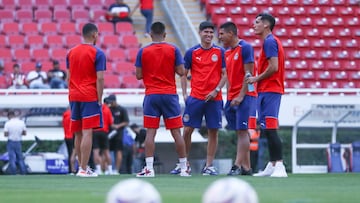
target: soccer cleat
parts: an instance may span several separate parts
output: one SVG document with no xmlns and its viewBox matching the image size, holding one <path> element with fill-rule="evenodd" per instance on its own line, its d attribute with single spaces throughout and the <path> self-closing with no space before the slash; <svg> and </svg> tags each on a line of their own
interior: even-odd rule
<svg viewBox="0 0 360 203">
<path fill-rule="evenodd" d="M 169 172 L 171 173 L 169 174 L 177 175 L 181 173 L 181 170 L 180 165 L 181 164 L 177 163 L 175 168 Z"/>
<path fill-rule="evenodd" d="M 269 176 L 272 177 L 288 177 L 286 171 L 285 167 L 283 163 L 284 162 L 276 162 L 273 173 Z"/>
<path fill-rule="evenodd" d="M 97 177 L 98 175 L 97 173 L 93 172 L 91 168 L 89 167 L 88 166 L 86 170 L 84 170 L 81 168 L 79 168 L 78 173 L 77 172 L 76 176 L 83 177 Z"/>
<path fill-rule="evenodd" d="M 218 175 L 218 173 L 215 167 L 211 166 L 207 167 L 205 167 L 202 171 L 202 175 Z"/>
<path fill-rule="evenodd" d="M 153 169 L 148 169 L 145 167 L 144 167 L 141 172 L 137 173 L 136 177 L 155 177 L 155 173 Z"/>
<path fill-rule="evenodd" d="M 241 175 L 250 176 L 252 176 L 253 175 L 251 167 L 249 170 L 245 170 L 242 166 L 241 168 Z"/>
<path fill-rule="evenodd" d="M 253 176 L 257 176 L 259 177 L 264 176 L 268 176 L 272 175 L 272 174 L 274 171 L 274 167 L 271 162 L 267 162 L 269 163 L 267 164 L 265 169 L 261 172 L 254 174 L 253 175 Z"/>
<path fill-rule="evenodd" d="M 188 170 L 181 170 L 181 171 L 179 175 L 183 177 L 191 177 L 191 172 Z"/>
<path fill-rule="evenodd" d="M 228 174 L 227 175 L 229 176 L 240 175 L 242 171 L 241 172 L 241 167 L 240 169 L 237 165 L 233 165 Z"/>
</svg>

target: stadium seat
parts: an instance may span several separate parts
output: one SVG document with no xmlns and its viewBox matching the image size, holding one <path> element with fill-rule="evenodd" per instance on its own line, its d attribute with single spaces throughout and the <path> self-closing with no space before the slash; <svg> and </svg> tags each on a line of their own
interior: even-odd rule
<svg viewBox="0 0 360 203">
<path fill-rule="evenodd" d="M 358 64 L 354 61 L 356 60 L 350 60 L 352 61 L 347 60 L 342 62 L 341 61 L 341 65 L 342 69 L 347 70 L 360 70 L 360 64 Z"/>
<path fill-rule="evenodd" d="M 27 74 L 31 71 L 35 69 L 36 62 L 30 61 L 26 61 L 21 63 L 20 64 L 21 71 L 25 74 Z"/>
<path fill-rule="evenodd" d="M 285 53 L 288 58 L 293 59 L 299 59 L 300 57 L 300 51 L 298 50 L 290 50 Z"/>
<path fill-rule="evenodd" d="M 346 48 L 352 48 L 359 47 L 360 45 L 360 41 L 358 44 L 358 41 L 354 39 L 343 39 L 344 43 Z"/>
<path fill-rule="evenodd" d="M 24 48 L 25 42 L 25 37 L 23 35 L 19 35 L 19 34 L 17 35 L 8 35 L 7 38 L 7 47 L 14 49 L 20 48 Z"/>
<path fill-rule="evenodd" d="M 134 63 L 136 59 L 137 54 L 139 50 L 139 48 L 128 48 L 127 50 L 126 48 L 126 52 L 125 50 L 127 57 L 127 61 Z"/>
<path fill-rule="evenodd" d="M 50 6 L 53 11 L 58 10 L 58 9 L 61 10 L 65 10 L 67 9 L 67 5 L 66 1 L 62 0 L 51 0 L 51 4 Z"/>
<path fill-rule="evenodd" d="M 352 71 L 349 75 L 349 76 L 352 81 L 356 80 L 357 82 L 360 78 L 360 71 Z"/>
<path fill-rule="evenodd" d="M 331 75 L 329 71 L 317 70 L 319 71 L 314 71 L 315 77 L 317 80 L 332 80 Z"/>
<path fill-rule="evenodd" d="M 285 70 L 289 70 L 287 71 L 293 70 L 293 66 L 291 61 L 289 60 L 285 60 Z"/>
<path fill-rule="evenodd" d="M 352 35 L 352 31 L 350 31 L 350 29 L 346 27 L 344 28 L 338 28 L 337 30 L 337 34 L 339 37 L 350 38 Z"/>
<path fill-rule="evenodd" d="M 313 50 L 314 49 L 311 49 L 307 50 L 303 52 L 304 56 L 303 57 L 308 60 L 309 59 L 318 59 L 319 57 L 317 51 Z"/>
<path fill-rule="evenodd" d="M 103 0 L 87 0 L 85 6 L 86 9 L 91 10 L 96 9 L 100 7 L 101 10 L 103 10 L 102 5 L 104 4 Z"/>
<path fill-rule="evenodd" d="M 325 50 L 318 51 L 320 52 L 319 54 L 321 59 L 326 60 L 332 59 L 334 56 L 333 52 L 329 49 Z"/>
<path fill-rule="evenodd" d="M 118 22 L 117 24 L 116 22 L 115 31 L 116 29 L 116 34 L 123 35 L 134 35 L 135 33 L 133 26 L 130 22 Z"/>
<path fill-rule="evenodd" d="M 359 18 L 357 17 L 348 17 L 350 18 L 346 18 L 345 26 L 346 25 L 347 25 L 351 27 L 359 27 L 360 25 Z"/>
<path fill-rule="evenodd" d="M 27 48 L 33 48 L 31 49 L 38 48 L 44 48 L 44 43 L 45 45 L 44 38 L 44 37 L 40 35 L 26 35 L 25 40 L 25 44 Z"/>
<path fill-rule="evenodd" d="M 346 71 L 332 71 L 333 77 L 333 79 L 338 80 L 348 80 L 349 78 L 349 77 Z"/>
<path fill-rule="evenodd" d="M 74 22 L 89 22 L 90 20 L 90 15 L 89 11 L 85 10 L 72 9 L 71 14 L 73 23 Z"/>
<path fill-rule="evenodd" d="M 72 35 L 77 34 L 76 29 L 76 24 L 73 22 L 63 22 L 58 25 L 58 34 L 63 35 Z"/>
<path fill-rule="evenodd" d="M 323 70 L 325 69 L 325 65 L 323 61 L 321 60 L 308 60 L 310 65 L 308 66 L 313 70 Z"/>
<path fill-rule="evenodd" d="M 275 35 L 279 37 L 283 37 L 288 36 L 287 30 L 284 28 L 279 28 L 281 29 L 276 29 L 275 31 Z"/>
<path fill-rule="evenodd" d="M 5 48 L 6 46 L 6 40 L 7 40 L 5 35 L 0 35 L 0 48 Z"/>
<path fill-rule="evenodd" d="M 0 33 L 4 35 L 18 35 L 20 33 L 19 24 L 15 22 L 4 22 L 0 24 L 0 29 L 1 29 Z"/>
<path fill-rule="evenodd" d="M 351 58 L 354 60 L 360 60 L 360 51 L 358 50 L 354 50 L 352 51 L 351 52 Z"/>
<path fill-rule="evenodd" d="M 304 84 L 305 88 L 310 88 L 314 89 L 321 88 L 321 82 L 317 81 L 304 81 Z"/>
<path fill-rule="evenodd" d="M 323 13 L 328 16 L 337 16 L 338 14 L 337 9 L 336 8 L 332 6 L 333 7 L 327 7 L 323 8 L 325 9 Z"/>
<path fill-rule="evenodd" d="M 289 8 L 290 7 L 285 6 L 281 6 L 281 7 L 277 9 L 277 13 L 280 17 L 284 17 L 282 16 L 286 17 L 290 16 L 291 12 Z"/>
<path fill-rule="evenodd" d="M 334 40 L 330 40 L 329 43 L 329 47 L 332 48 L 336 48 L 334 49 L 339 48 L 341 49 L 343 47 L 342 42 L 342 40 L 336 39 Z"/>
<path fill-rule="evenodd" d="M 50 59 L 49 53 L 48 49 L 38 48 L 40 49 L 30 49 L 31 53 L 31 57 L 33 60 L 34 61 L 45 61 Z"/>
<path fill-rule="evenodd" d="M 120 88 L 120 82 L 119 77 L 118 75 L 110 74 L 104 74 L 104 87 L 107 88 Z"/>
<path fill-rule="evenodd" d="M 297 20 L 301 26 L 311 26 L 309 27 L 313 26 L 313 23 L 312 18 L 308 17 L 301 17 Z"/>
<path fill-rule="evenodd" d="M 242 9 L 240 6 L 236 6 L 236 7 L 229 8 L 229 17 L 233 18 L 231 19 L 236 19 L 242 17 L 244 17 Z"/>
<path fill-rule="evenodd" d="M 309 15 L 307 13 L 307 11 L 304 7 L 300 6 L 295 6 L 297 7 L 293 7 L 291 10 L 291 12 L 294 16 L 298 17 L 305 16 Z"/>
<path fill-rule="evenodd" d="M 15 18 L 17 22 L 32 22 L 33 20 L 33 13 L 32 9 L 22 9 L 15 11 Z"/>
<path fill-rule="evenodd" d="M 29 0 L 16 0 L 17 4 L 17 9 L 20 9 L 32 11 L 33 7 L 33 2 Z"/>
<path fill-rule="evenodd" d="M 49 35 L 45 36 L 45 43 L 47 47 L 52 48 L 58 48 L 63 47 L 64 43 L 63 41 L 63 37 L 56 34 L 54 35 Z"/>
<path fill-rule="evenodd" d="M 2 60 L 7 61 L 11 61 L 13 57 L 12 58 L 12 54 L 11 49 L 5 48 L 1 48 L 0 46 L 0 55 Z"/>
<path fill-rule="evenodd" d="M 10 12 L 10 10 L 14 11 L 14 10 L 18 9 L 17 4 L 17 2 L 13 0 L 1 0 L 1 3 L 0 8 L 4 10 L 9 10 Z M 0 15 L 0 16 L 4 17 L 1 15 Z M 2 17 L 1 20 L 3 20 Z"/>
<path fill-rule="evenodd" d="M 320 38 L 321 39 L 313 39 L 312 41 L 312 45 L 310 45 L 314 48 L 322 48 L 326 46 L 325 40 Z"/>
<path fill-rule="evenodd" d="M 90 20 L 93 22 L 100 22 L 105 21 L 105 16 L 107 11 L 102 8 L 98 6 L 94 7 L 89 10 L 90 17 Z"/>
<path fill-rule="evenodd" d="M 118 35 L 102 35 L 100 38 L 100 45 L 101 47 L 106 49 L 107 48 L 119 48 L 120 40 Z"/>
<path fill-rule="evenodd" d="M 26 23 L 21 23 L 20 26 L 20 33 L 24 35 L 30 36 L 31 35 L 39 35 L 39 28 L 38 23 L 32 22 L 24 22 Z"/>
<path fill-rule="evenodd" d="M 127 49 L 128 48 L 139 48 L 140 46 L 137 36 L 133 35 L 125 35 L 120 37 L 120 46 Z"/>
<path fill-rule="evenodd" d="M 339 81 L 339 87 L 342 88 L 357 88 L 355 85 L 355 83 L 351 81 Z"/>
<path fill-rule="evenodd" d="M 136 79 L 135 75 L 124 75 L 126 76 L 122 76 L 121 83 L 121 87 L 126 88 L 139 88 L 141 87 L 141 83 L 140 81 Z"/>
<path fill-rule="evenodd" d="M 101 34 L 106 35 L 113 35 L 115 33 L 113 24 L 108 22 L 101 22 L 97 23 L 98 28 L 101 33 Z"/>
<path fill-rule="evenodd" d="M 9 87 L 9 83 L 8 78 L 4 75 L 0 75 L 0 89 L 5 89 Z"/>
<path fill-rule="evenodd" d="M 17 49 L 13 50 L 13 60 L 18 62 L 19 63 L 26 61 L 30 61 L 31 59 L 31 54 L 29 49 L 25 49 L 21 48 L 22 49 Z"/>
<path fill-rule="evenodd" d="M 114 67 L 114 72 L 115 72 L 121 76 L 126 76 L 130 75 L 134 77 L 135 77 L 135 68 L 134 64 L 129 62 L 124 61 L 122 62 L 117 62 Z"/>
<path fill-rule="evenodd" d="M 50 48 L 49 51 L 49 56 L 51 60 L 59 60 L 63 59 L 63 61 L 66 57 L 68 50 L 64 48 Z"/>
<path fill-rule="evenodd" d="M 306 60 L 300 60 L 298 61 L 294 61 L 294 64 L 293 65 L 296 70 L 305 70 L 309 68 L 308 64 Z"/>
<path fill-rule="evenodd" d="M 305 71 L 301 73 L 300 78 L 303 80 L 308 80 L 313 81 L 315 78 L 314 72 L 310 70 L 309 71 Z"/>
<path fill-rule="evenodd" d="M 60 23 L 65 22 L 70 22 L 71 20 L 71 15 L 70 11 L 63 7 L 54 7 L 53 16 L 53 21 L 56 22 Z"/>
<path fill-rule="evenodd" d="M 40 23 L 47 22 L 52 22 L 52 16 L 53 18 L 52 14 L 53 15 L 51 10 L 47 9 L 39 9 L 34 11 L 34 19 L 35 21 Z"/>
<path fill-rule="evenodd" d="M 339 49 L 341 50 L 337 50 L 333 51 L 335 52 L 335 55 L 336 59 L 341 60 L 346 60 L 350 59 L 350 56 L 348 51 L 347 50 L 343 50 Z"/>
<path fill-rule="evenodd" d="M 302 49 L 300 48 L 305 48 L 309 49 L 310 45 L 310 43 L 308 39 L 295 39 L 295 43 L 296 47 Z"/>
<path fill-rule="evenodd" d="M 329 60 L 325 61 L 325 68 L 328 70 L 341 70 L 341 66 L 339 61 L 335 60 Z"/>
<path fill-rule="evenodd" d="M 211 14 L 211 11 L 212 13 L 214 7 L 218 7 L 222 5 L 223 4 L 223 0 L 209 0 L 205 2 L 205 7 L 206 13 L 207 15 Z"/>
<path fill-rule="evenodd" d="M 73 47 L 81 43 L 82 41 L 82 39 L 80 35 L 65 35 L 64 38 L 64 44 L 65 48 L 69 48 L 68 49 Z"/>
<path fill-rule="evenodd" d="M 338 83 L 335 81 L 331 81 L 325 80 L 327 81 L 321 81 L 321 84 L 322 88 L 332 89 L 335 88 L 339 88 Z"/>
<path fill-rule="evenodd" d="M 0 10 L 1 21 L 2 23 L 7 22 L 13 22 L 16 18 L 15 12 L 12 10 Z"/>
<path fill-rule="evenodd" d="M 58 30 L 57 25 L 57 23 L 53 22 L 46 22 L 44 23 L 39 23 L 39 33 L 46 36 L 50 35 L 54 35 L 57 34 Z"/>
<path fill-rule="evenodd" d="M 51 6 L 50 6 L 52 3 L 52 1 L 46 0 L 33 0 L 33 9 L 36 10 L 51 9 Z"/>
<path fill-rule="evenodd" d="M 298 79 L 298 76 L 297 71 L 287 71 L 286 69 L 285 74 L 285 78 L 286 80 L 291 79 Z"/>
<path fill-rule="evenodd" d="M 125 50 L 121 49 L 123 48 L 116 47 L 118 48 L 113 47 L 111 48 L 106 49 L 106 54 L 107 58 L 110 62 L 114 62 L 117 63 L 121 61 L 126 61 L 126 55 Z"/>
<path fill-rule="evenodd" d="M 304 34 L 302 28 L 298 27 L 296 28 L 291 28 L 287 30 L 290 32 L 290 36 L 294 38 L 303 38 Z"/>
<path fill-rule="evenodd" d="M 67 6 L 69 10 L 85 10 L 86 8 L 87 3 L 86 0 L 68 0 L 67 3 L 68 3 Z"/>
</svg>

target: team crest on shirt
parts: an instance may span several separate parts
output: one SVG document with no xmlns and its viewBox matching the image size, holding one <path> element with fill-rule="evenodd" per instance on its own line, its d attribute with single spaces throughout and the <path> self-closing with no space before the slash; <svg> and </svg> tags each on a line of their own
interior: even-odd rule
<svg viewBox="0 0 360 203">
<path fill-rule="evenodd" d="M 214 62 L 218 61 L 218 56 L 215 54 L 213 54 L 211 58 L 212 61 Z"/>
<path fill-rule="evenodd" d="M 234 60 L 238 60 L 239 56 L 239 54 L 237 53 L 235 53 L 234 58 Z"/>
<path fill-rule="evenodd" d="M 188 122 L 190 118 L 189 119 L 189 114 L 184 114 L 183 117 L 183 122 Z"/>
</svg>

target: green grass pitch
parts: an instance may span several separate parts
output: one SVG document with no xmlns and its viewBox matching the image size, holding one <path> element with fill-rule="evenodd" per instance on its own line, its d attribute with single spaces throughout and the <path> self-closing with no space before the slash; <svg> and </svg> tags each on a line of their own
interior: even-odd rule
<svg viewBox="0 0 360 203">
<path fill-rule="evenodd" d="M 104 203 L 107 191 L 116 183 L 121 180 L 133 177 L 133 175 L 105 176 L 101 176 L 97 178 L 83 178 L 67 175 L 29 175 L 27 176 L 0 176 L 0 202 L 5 203 Z M 248 182 L 254 187 L 258 194 L 261 203 L 349 203 L 360 202 L 360 173 L 350 173 L 346 174 L 290 174 L 288 178 L 250 177 L 237 176 Z M 194 175 L 191 177 L 183 177 L 168 175 L 158 175 L 154 178 L 143 179 L 153 184 L 159 191 L 162 197 L 163 203 L 197 203 L 201 202 L 201 197 L 207 186 L 217 179 L 226 176 L 208 176 Z"/>
</svg>

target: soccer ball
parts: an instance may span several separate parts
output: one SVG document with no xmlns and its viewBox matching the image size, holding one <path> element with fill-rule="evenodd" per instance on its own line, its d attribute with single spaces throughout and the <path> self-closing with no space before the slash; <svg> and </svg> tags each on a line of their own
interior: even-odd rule
<svg viewBox="0 0 360 203">
<path fill-rule="evenodd" d="M 203 193 L 202 203 L 258 203 L 258 199 L 257 194 L 251 185 L 244 181 L 240 179 L 233 177 L 222 178 L 217 180 L 210 185 L 206 190 L 204 194 Z"/>
<path fill-rule="evenodd" d="M 153 185 L 145 181 L 133 178 L 131 178 L 119 182 L 112 187 L 108 193 L 106 203 L 161 203 L 161 197 L 159 193 Z"/>
</svg>

